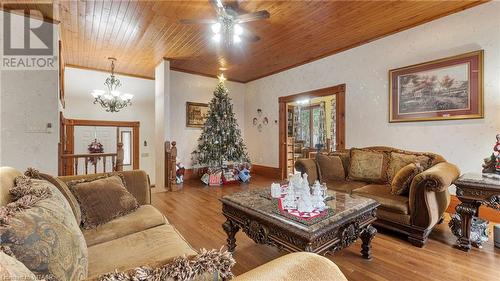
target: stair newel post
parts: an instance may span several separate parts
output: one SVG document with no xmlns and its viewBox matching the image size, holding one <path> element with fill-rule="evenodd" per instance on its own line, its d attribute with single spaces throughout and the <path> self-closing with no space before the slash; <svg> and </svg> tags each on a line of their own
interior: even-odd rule
<svg viewBox="0 0 500 281">
<path fill-rule="evenodd" d="M 123 167 L 124 155 L 123 143 L 122 142 L 118 142 L 117 145 L 117 151 L 116 162 L 116 166 L 114 162 L 114 157 L 112 158 L 113 164 L 115 171 L 123 171 Z"/>
</svg>

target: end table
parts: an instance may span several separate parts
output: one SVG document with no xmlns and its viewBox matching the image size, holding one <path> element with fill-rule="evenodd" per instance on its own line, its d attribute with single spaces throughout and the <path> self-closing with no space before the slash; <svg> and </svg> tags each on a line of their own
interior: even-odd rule
<svg viewBox="0 0 500 281">
<path fill-rule="evenodd" d="M 472 218 L 478 216 L 479 208 L 482 204 L 500 211 L 500 180 L 493 178 L 486 177 L 480 174 L 467 173 L 463 175 L 454 182 L 456 186 L 456 196 L 462 202 L 456 207 L 456 211 L 460 218 L 453 217 L 449 224 L 452 231 L 458 238 L 456 246 L 460 249 L 466 251 L 470 251 L 471 247 L 471 227 Z M 481 246 L 481 241 L 479 244 L 475 246 Z"/>
</svg>

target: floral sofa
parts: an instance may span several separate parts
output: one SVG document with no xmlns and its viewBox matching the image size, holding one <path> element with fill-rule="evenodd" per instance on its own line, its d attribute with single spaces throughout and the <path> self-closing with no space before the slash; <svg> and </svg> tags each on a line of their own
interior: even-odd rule
<svg viewBox="0 0 500 281">
<path fill-rule="evenodd" d="M 0 250 L 0 280 L 38 280 L 39 274 L 35 277 L 34 272 L 50 271 L 53 275 L 40 277 L 50 280 L 68 281 L 87 280 L 129 280 L 120 271 L 130 272 L 138 268 L 137 274 L 145 274 L 139 266 L 157 264 L 183 256 L 200 256 L 216 255 L 218 263 L 224 263 L 230 271 L 221 276 L 217 271 L 201 275 L 176 275 L 176 280 L 196 279 L 200 280 L 231 279 L 230 267 L 235 264 L 228 252 L 206 251 L 197 252 L 189 244 L 158 210 L 151 205 L 151 194 L 146 172 L 138 170 L 122 172 L 129 192 L 135 196 L 140 205 L 136 211 L 89 230 L 81 229 L 77 221 L 80 217 L 79 211 L 71 207 L 66 194 L 50 184 L 48 190 L 53 195 L 49 198 L 45 192 L 38 192 L 22 197 L 27 205 L 42 204 L 41 212 L 50 212 L 50 221 L 41 219 L 42 215 L 19 203 L 14 203 L 15 186 L 21 173 L 13 168 L 1 167 L 0 172 Z M 234 278 L 234 280 L 347 280 L 335 264 L 324 257 L 308 253 L 293 253 L 281 257 Z M 72 176 L 53 178 L 49 182 L 60 185 L 72 180 L 100 176 L 98 175 Z M 12 227 L 20 229 L 21 234 L 12 242 Z M 4 218 L 16 211 L 20 212 L 9 220 Z M 169 275 L 179 269 L 170 267 Z M 172 278 L 161 278 L 161 280 L 172 280 Z M 180 266 L 184 260 L 179 259 Z"/>
</svg>

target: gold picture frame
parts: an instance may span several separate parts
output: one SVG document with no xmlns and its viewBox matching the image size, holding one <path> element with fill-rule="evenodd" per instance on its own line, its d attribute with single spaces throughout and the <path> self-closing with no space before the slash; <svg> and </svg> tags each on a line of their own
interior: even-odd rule
<svg viewBox="0 0 500 281">
<path fill-rule="evenodd" d="M 202 128 L 207 120 L 209 107 L 207 103 L 186 102 L 186 127 L 197 128 Z"/>
<path fill-rule="evenodd" d="M 484 50 L 476 51 L 391 70 L 389 72 L 389 123 L 404 122 L 449 120 L 472 119 L 484 118 L 483 76 L 484 60 Z"/>
</svg>

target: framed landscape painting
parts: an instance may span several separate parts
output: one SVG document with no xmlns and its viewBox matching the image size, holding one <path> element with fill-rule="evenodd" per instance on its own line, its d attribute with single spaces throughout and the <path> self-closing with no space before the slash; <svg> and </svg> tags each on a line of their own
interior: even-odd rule
<svg viewBox="0 0 500 281">
<path fill-rule="evenodd" d="M 208 104 L 202 103 L 186 102 L 186 127 L 202 128 L 207 120 L 209 107 L 208 108 Z"/>
<path fill-rule="evenodd" d="M 484 118 L 483 107 L 483 50 L 481 50 L 456 56 L 396 69 L 389 71 L 389 94 L 390 122 L 426 121 L 437 120 Z"/>
</svg>

